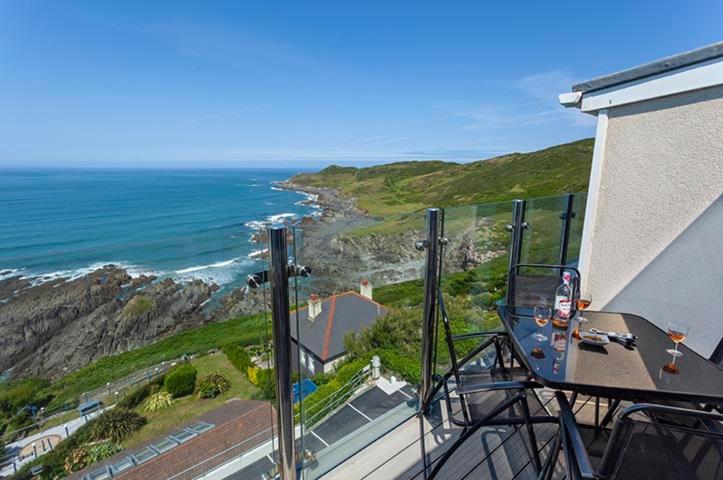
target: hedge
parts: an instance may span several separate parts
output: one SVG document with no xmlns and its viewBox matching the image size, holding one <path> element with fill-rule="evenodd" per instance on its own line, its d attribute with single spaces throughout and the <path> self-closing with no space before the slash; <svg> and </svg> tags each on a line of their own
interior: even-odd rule
<svg viewBox="0 0 723 480">
<path fill-rule="evenodd" d="M 184 363 L 171 369 L 167 374 L 164 380 L 164 388 L 175 398 L 192 394 L 195 389 L 197 370 L 190 364 Z"/>
<path fill-rule="evenodd" d="M 252 366 L 251 358 L 243 347 L 237 344 L 227 344 L 222 347 L 222 351 L 233 366 L 246 376 L 249 368 Z"/>
</svg>

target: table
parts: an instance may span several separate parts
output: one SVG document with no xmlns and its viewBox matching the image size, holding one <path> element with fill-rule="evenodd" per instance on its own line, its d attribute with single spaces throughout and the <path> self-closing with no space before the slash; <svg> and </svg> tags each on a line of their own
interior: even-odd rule
<svg viewBox="0 0 723 480">
<path fill-rule="evenodd" d="M 571 336 L 577 321 L 573 320 L 568 329 L 557 329 L 550 322 L 540 330 L 548 339 L 542 343 L 531 337 L 538 329 L 533 317 L 531 308 L 501 306 L 498 310 L 503 324 L 513 343 L 518 360 L 524 364 L 536 381 L 549 388 L 572 391 L 580 394 L 640 402 L 662 400 L 673 400 L 719 404 L 723 404 L 723 370 L 683 344 L 678 347 L 684 355 L 675 361 L 680 373 L 672 375 L 662 368 L 673 359 L 666 351 L 674 345 L 665 332 L 644 318 L 633 314 L 587 311 L 583 314 L 589 321 L 580 325 L 582 331 L 596 328 L 603 331 L 629 332 L 638 336 L 637 346 L 628 348 L 616 342 L 600 347 L 586 345 Z M 538 346 L 544 355 L 537 358 L 530 352 Z"/>
</svg>

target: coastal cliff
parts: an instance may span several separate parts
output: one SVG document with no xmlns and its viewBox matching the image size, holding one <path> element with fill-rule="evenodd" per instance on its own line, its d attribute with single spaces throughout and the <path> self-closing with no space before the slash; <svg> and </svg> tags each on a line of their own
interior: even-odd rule
<svg viewBox="0 0 723 480">
<path fill-rule="evenodd" d="M 28 281 L 15 277 L 0 282 L 1 301 L 0 306 L 0 370 L 12 368 L 14 376 L 34 375 L 54 379 L 104 356 L 124 352 L 155 341 L 166 335 L 197 326 L 210 321 L 201 312 L 202 305 L 209 300 L 215 288 L 200 281 L 179 284 L 170 279 L 154 283 L 154 277 L 148 276 L 133 278 L 123 269 L 108 265 L 85 276 L 72 280 L 60 279 L 33 287 Z"/>
</svg>

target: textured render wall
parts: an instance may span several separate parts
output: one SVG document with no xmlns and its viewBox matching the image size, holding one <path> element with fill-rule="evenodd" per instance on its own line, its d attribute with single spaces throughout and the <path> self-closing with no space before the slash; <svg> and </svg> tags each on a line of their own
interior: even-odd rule
<svg viewBox="0 0 723 480">
<path fill-rule="evenodd" d="M 723 334 L 723 316 L 721 303 L 723 299 L 723 196 L 721 196 L 657 257 L 629 284 L 608 303 L 607 308 L 618 312 L 634 309 L 648 319 L 681 318 L 691 318 L 691 332 L 688 343 L 701 353 L 707 356 L 712 352 Z"/>
<path fill-rule="evenodd" d="M 714 268 L 696 276 L 694 259 L 720 254 L 723 231 L 720 215 L 709 215 L 700 221 L 713 224 L 697 226 L 703 231 L 720 232 L 710 237 L 711 245 L 702 245 L 694 237 L 680 235 L 723 194 L 723 86 L 712 88 L 610 109 L 601 170 L 601 181 L 595 220 L 590 224 L 589 269 L 586 282 L 594 297 L 595 306 L 638 313 L 665 327 L 668 321 L 685 312 L 695 323 L 691 340 L 701 352 L 709 346 L 703 339 L 708 325 L 720 332 L 723 315 L 707 308 L 701 298 L 719 303 L 723 271 Z M 669 294 L 699 288 L 702 294 L 691 297 Z M 655 262 L 655 278 L 640 273 Z M 677 238 L 677 245 L 656 261 Z M 677 308 L 658 308 L 663 304 L 670 306 L 672 301 Z M 637 298 L 647 291 L 646 298 Z"/>
</svg>

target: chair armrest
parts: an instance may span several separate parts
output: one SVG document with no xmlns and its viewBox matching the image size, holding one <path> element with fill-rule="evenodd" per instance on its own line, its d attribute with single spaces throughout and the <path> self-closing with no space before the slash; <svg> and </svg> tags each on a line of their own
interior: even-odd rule
<svg viewBox="0 0 723 480">
<path fill-rule="evenodd" d="M 560 435 L 563 435 L 563 450 L 568 449 L 572 451 L 578 472 L 581 477 L 587 479 L 593 479 L 597 478 L 594 468 L 588 454 L 573 412 L 569 404 L 567 397 L 560 391 L 556 391 L 555 394 L 560 409 L 559 414 L 561 429 Z M 568 458 L 570 452 L 564 452 Z"/>
<path fill-rule="evenodd" d="M 507 336 L 507 332 L 502 331 L 498 332 L 497 331 L 493 332 L 478 332 L 462 334 L 454 335 L 452 337 L 453 340 L 462 340 L 475 338 L 482 337 L 493 336 L 491 337 L 500 336 Z"/>
<path fill-rule="evenodd" d="M 460 386 L 456 388 L 457 393 L 462 395 L 466 394 L 477 393 L 488 391 L 521 389 L 540 388 L 541 385 L 533 381 L 501 381 L 503 382 L 498 382 L 482 384 L 476 384 L 465 386 Z"/>
<path fill-rule="evenodd" d="M 624 421 L 632 414 L 638 412 L 649 412 L 668 413 L 678 415 L 691 416 L 700 419 L 706 419 L 716 421 L 723 421 L 723 414 L 720 414 L 703 410 L 691 409 L 666 405 L 641 403 L 632 405 L 623 410 L 619 417 L 619 420 Z"/>
</svg>

